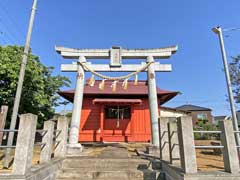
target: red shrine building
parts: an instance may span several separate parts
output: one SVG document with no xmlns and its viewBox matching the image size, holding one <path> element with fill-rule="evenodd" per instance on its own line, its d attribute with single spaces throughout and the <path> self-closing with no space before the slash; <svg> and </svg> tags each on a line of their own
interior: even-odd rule
<svg viewBox="0 0 240 180">
<path fill-rule="evenodd" d="M 147 81 L 140 81 L 135 86 L 133 81 L 129 81 L 127 90 L 124 90 L 121 83 L 119 82 L 116 92 L 112 92 L 111 85 L 112 81 L 106 81 L 104 90 L 98 89 L 100 81 L 96 81 L 94 86 L 92 87 L 86 84 L 84 88 L 82 110 L 80 122 L 79 141 L 82 142 L 150 142 L 151 138 L 151 133 L 150 116 L 148 98 L 148 90 Z M 179 93 L 164 90 L 157 88 L 157 93 L 159 108 L 159 113 L 160 111 L 161 105 L 165 103 L 177 95 Z M 60 91 L 59 94 L 63 97 L 73 103 L 74 95 L 74 90 L 68 90 L 66 91 Z"/>
</svg>

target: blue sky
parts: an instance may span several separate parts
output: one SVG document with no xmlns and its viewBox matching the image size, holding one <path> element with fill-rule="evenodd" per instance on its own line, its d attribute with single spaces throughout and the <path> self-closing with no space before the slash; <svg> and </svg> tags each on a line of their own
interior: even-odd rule
<svg viewBox="0 0 240 180">
<path fill-rule="evenodd" d="M 33 53 L 40 56 L 42 62 L 46 65 L 55 67 L 55 74 L 61 74 L 67 76 L 72 79 L 72 89 L 75 85 L 75 73 L 60 73 L 60 63 L 71 63 L 71 60 L 65 60 L 58 55 L 54 49 L 55 45 L 78 48 L 109 48 L 114 45 L 118 45 L 124 48 L 154 48 L 174 45 L 178 45 L 179 49 L 177 53 L 168 60 L 161 60 L 162 63 L 171 63 L 173 66 L 173 71 L 169 73 L 157 73 L 157 82 L 158 86 L 164 89 L 181 91 L 183 95 L 180 95 L 166 104 L 166 106 L 175 107 L 187 103 L 213 108 L 214 115 L 229 114 L 229 106 L 226 96 L 227 92 L 220 51 L 217 36 L 210 31 L 213 26 L 220 25 L 224 28 L 240 27 L 239 9 L 240 5 L 240 0 L 203 0 L 199 1 L 187 0 L 176 1 L 150 0 L 123 0 L 119 1 L 107 0 L 70 0 L 66 1 L 54 0 L 39 0 L 32 37 L 31 46 Z M 24 45 L 32 0 L 0 0 L 0 44 L 17 44 Z M 228 57 L 240 54 L 240 31 L 226 32 L 228 36 L 225 40 Z M 146 79 L 145 74 L 141 74 L 141 78 Z"/>
</svg>

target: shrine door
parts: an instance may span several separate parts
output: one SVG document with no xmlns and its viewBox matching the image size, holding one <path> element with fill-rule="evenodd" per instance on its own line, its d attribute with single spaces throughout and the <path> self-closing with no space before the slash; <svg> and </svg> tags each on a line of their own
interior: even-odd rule
<svg viewBox="0 0 240 180">
<path fill-rule="evenodd" d="M 131 123 L 132 109 L 131 105 L 105 105 L 104 107 L 104 111 L 103 130 L 103 140 L 106 141 L 116 142 L 121 141 L 128 141 L 128 138 L 131 134 Z"/>
</svg>

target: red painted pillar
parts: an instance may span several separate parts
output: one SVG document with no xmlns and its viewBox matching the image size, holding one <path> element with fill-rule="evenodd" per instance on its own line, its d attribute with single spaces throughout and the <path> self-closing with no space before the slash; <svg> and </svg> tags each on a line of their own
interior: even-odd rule
<svg viewBox="0 0 240 180">
<path fill-rule="evenodd" d="M 100 108 L 101 108 L 100 115 L 100 131 L 101 129 L 100 141 L 103 141 L 104 129 L 104 105 L 101 105 Z"/>
</svg>

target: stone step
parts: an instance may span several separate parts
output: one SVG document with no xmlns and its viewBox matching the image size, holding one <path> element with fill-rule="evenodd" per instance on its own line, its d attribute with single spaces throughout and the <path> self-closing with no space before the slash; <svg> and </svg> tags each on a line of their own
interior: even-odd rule
<svg viewBox="0 0 240 180">
<path fill-rule="evenodd" d="M 93 179 L 83 178 L 77 178 L 71 179 L 73 178 L 59 178 L 56 180 L 91 180 Z M 128 179 L 124 179 L 117 178 L 113 179 L 107 179 L 110 180 L 130 180 Z M 133 179 L 136 180 L 143 180 L 141 179 Z M 94 179 L 97 180 L 103 180 L 101 179 Z"/>
<path fill-rule="evenodd" d="M 131 168 L 138 169 L 146 169 L 153 164 L 148 160 L 142 159 L 97 159 L 93 158 L 89 159 L 80 159 L 68 158 L 63 161 L 63 168 L 80 168 L 99 169 L 106 169 L 110 168 L 110 170 L 113 169 L 127 169 Z"/>
<path fill-rule="evenodd" d="M 69 178 L 59 178 L 56 180 L 92 180 L 92 179 L 84 178 L 73 178 L 75 179 Z M 145 179 L 139 178 L 131 179 L 127 178 L 127 179 L 116 178 L 112 178 L 107 180 L 147 180 Z M 104 180 L 102 179 L 94 179 L 95 180 Z M 155 179 L 146 179 L 149 180 L 157 180 Z M 156 179 L 159 180 L 166 180 L 164 179 Z"/>
<path fill-rule="evenodd" d="M 121 180 L 121 179 L 125 180 L 129 179 L 132 180 L 156 180 L 160 175 L 160 171 L 144 170 L 127 170 L 107 171 L 92 171 L 90 170 L 80 171 L 77 169 L 69 169 L 66 171 L 64 171 L 58 175 L 58 179 L 75 179 L 73 180 L 82 179 L 86 180 L 91 179 L 109 179 L 107 180 L 116 179 Z"/>
</svg>

